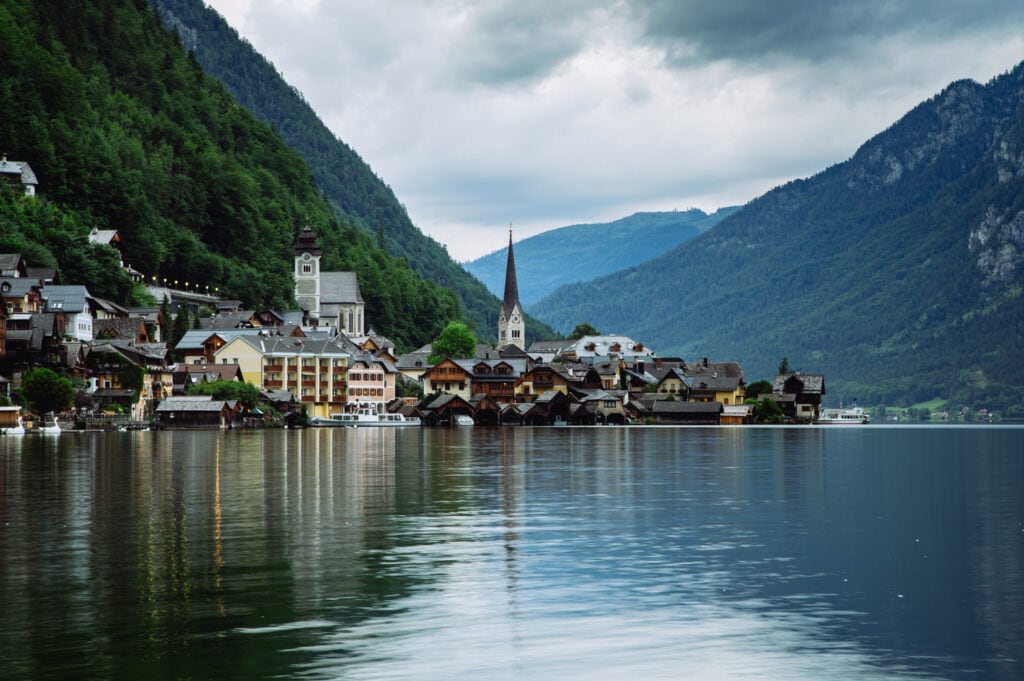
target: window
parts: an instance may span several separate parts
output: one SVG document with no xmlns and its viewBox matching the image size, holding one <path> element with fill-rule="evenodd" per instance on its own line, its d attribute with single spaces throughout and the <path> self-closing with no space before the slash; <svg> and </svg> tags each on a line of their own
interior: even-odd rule
<svg viewBox="0 0 1024 681">
<path fill-rule="evenodd" d="M 302 266 L 302 273 L 305 274 L 311 274 L 312 272 L 312 265 L 305 262 Z"/>
</svg>

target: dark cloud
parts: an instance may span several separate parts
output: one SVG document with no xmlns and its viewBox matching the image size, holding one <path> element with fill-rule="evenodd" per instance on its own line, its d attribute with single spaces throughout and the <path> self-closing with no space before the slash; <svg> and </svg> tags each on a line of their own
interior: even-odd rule
<svg viewBox="0 0 1024 681">
<path fill-rule="evenodd" d="M 561 2 L 501 2 L 476 4 L 465 14 L 468 25 L 461 33 L 461 41 L 454 46 L 453 58 L 457 60 L 456 73 L 466 80 L 485 85 L 521 84 L 542 79 L 581 50 L 588 38 L 587 14 L 593 11 L 589 3 L 574 0 Z"/>
<path fill-rule="evenodd" d="M 1024 2 L 1000 0 L 655 0 L 632 3 L 631 10 L 641 21 L 648 36 L 662 46 L 670 62 L 684 64 L 724 60 L 743 62 L 822 61 L 845 57 L 868 50 L 881 39 L 906 37 L 915 41 L 935 41 L 974 30 L 995 30 L 1019 23 L 1024 17 Z"/>
</svg>

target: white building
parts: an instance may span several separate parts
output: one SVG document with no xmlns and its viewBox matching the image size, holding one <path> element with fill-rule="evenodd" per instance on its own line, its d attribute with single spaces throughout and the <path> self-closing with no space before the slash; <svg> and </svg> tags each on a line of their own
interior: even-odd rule
<svg viewBox="0 0 1024 681">
<path fill-rule="evenodd" d="M 307 224 L 300 234 L 295 249 L 295 298 L 300 307 L 320 324 L 334 326 L 348 336 L 364 336 L 365 307 L 355 272 L 321 272 L 321 260 L 323 253 L 318 244 L 317 236 Z"/>
</svg>

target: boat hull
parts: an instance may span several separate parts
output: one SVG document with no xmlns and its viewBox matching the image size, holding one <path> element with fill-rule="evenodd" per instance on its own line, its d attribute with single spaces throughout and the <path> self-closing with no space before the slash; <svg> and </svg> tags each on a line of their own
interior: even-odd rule
<svg viewBox="0 0 1024 681">
<path fill-rule="evenodd" d="M 310 425 L 314 427 L 353 428 L 363 428 L 367 427 L 380 428 L 412 427 L 421 425 L 419 418 L 406 417 L 400 414 L 350 413 L 332 414 L 328 417 L 315 417 L 310 420 Z"/>
<path fill-rule="evenodd" d="M 826 409 L 816 421 L 817 425 L 867 425 L 870 421 L 868 415 L 864 412 L 862 408 L 855 408 L 845 409 L 841 408 L 839 409 Z"/>
</svg>

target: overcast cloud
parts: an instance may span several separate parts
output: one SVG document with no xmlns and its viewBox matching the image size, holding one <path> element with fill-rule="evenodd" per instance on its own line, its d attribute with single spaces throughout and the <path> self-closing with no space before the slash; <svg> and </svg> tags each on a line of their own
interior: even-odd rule
<svg viewBox="0 0 1024 681">
<path fill-rule="evenodd" d="M 511 221 L 517 239 L 566 224 L 613 220 L 640 210 L 705 209 L 743 203 L 788 180 L 809 175 L 850 157 L 859 145 L 954 80 L 970 77 L 983 83 L 1024 59 L 1024 4 L 1018 0 L 860 0 L 845 2 L 790 0 L 515 0 L 387 2 L 340 0 L 207 0 L 297 88 L 338 137 L 355 149 L 396 194 L 417 226 L 443 244 L 461 262 L 503 247 Z"/>
</svg>

